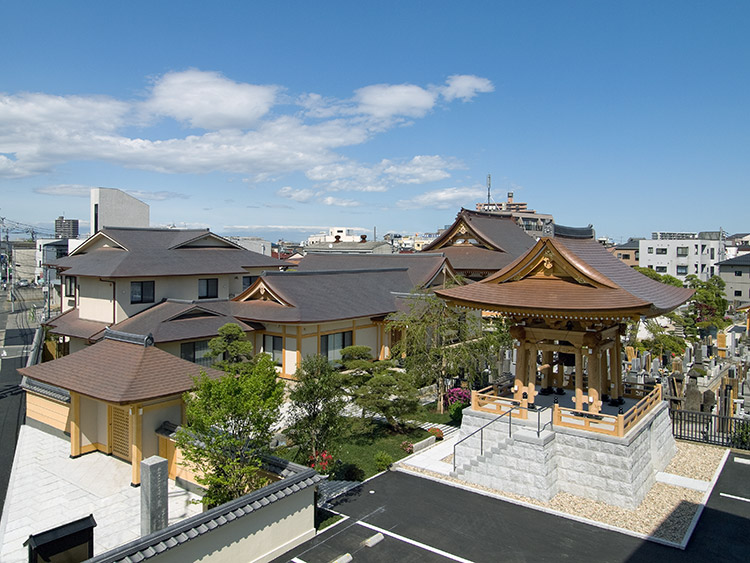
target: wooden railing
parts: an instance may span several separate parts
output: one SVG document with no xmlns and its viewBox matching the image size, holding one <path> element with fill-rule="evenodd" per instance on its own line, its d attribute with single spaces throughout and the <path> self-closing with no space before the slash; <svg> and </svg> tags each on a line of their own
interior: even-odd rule
<svg viewBox="0 0 750 563">
<path fill-rule="evenodd" d="M 662 401 L 662 384 L 658 384 L 632 408 L 628 412 L 624 414 L 623 427 L 621 436 L 639 421 L 648 412 Z"/>
<path fill-rule="evenodd" d="M 649 392 L 634 406 L 624 414 L 612 415 L 601 413 L 593 413 L 565 408 L 555 405 L 553 416 L 553 425 L 575 428 L 615 436 L 622 437 L 651 410 L 662 401 L 662 385 L 656 384 L 653 389 Z"/>
<path fill-rule="evenodd" d="M 472 410 L 498 415 L 503 415 L 508 412 L 512 412 L 511 417 L 519 419 L 527 419 L 528 415 L 528 401 L 517 401 L 512 398 L 498 396 L 499 394 L 495 386 L 489 386 L 477 391 L 472 391 Z"/>
<path fill-rule="evenodd" d="M 560 426 L 580 429 L 615 436 L 622 436 L 647 414 L 651 410 L 663 400 L 661 384 L 630 384 L 628 397 L 642 397 L 639 402 L 624 414 L 613 415 L 602 413 L 593 413 L 554 405 L 552 421 L 554 426 Z M 472 391 L 472 409 L 476 411 L 485 412 L 496 415 L 502 415 L 509 413 L 512 418 L 527 420 L 529 411 L 527 400 L 516 401 L 512 398 L 498 396 L 498 390 L 492 385 L 477 391 Z"/>
</svg>

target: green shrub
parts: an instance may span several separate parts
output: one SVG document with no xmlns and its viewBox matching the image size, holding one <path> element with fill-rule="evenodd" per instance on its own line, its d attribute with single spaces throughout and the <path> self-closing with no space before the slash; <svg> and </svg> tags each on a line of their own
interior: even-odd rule
<svg viewBox="0 0 750 563">
<path fill-rule="evenodd" d="M 374 457 L 376 465 L 378 471 L 384 471 L 388 469 L 393 462 L 393 458 L 387 453 L 383 451 L 378 451 Z"/>
<path fill-rule="evenodd" d="M 750 422 L 737 422 L 732 438 L 732 447 L 742 449 L 750 449 Z"/>
<path fill-rule="evenodd" d="M 365 472 L 357 465 L 353 463 L 340 463 L 334 469 L 332 478 L 335 480 L 354 481 L 363 481 L 365 477 Z"/>
<path fill-rule="evenodd" d="M 468 403 L 456 402 L 449 406 L 449 413 L 452 421 L 457 424 L 461 424 L 463 414 L 462 410 L 468 406 Z"/>
</svg>

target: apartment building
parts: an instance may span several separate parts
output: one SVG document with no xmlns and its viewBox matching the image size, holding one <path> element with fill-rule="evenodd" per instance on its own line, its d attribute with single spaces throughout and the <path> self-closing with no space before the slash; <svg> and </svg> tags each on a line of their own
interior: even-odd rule
<svg viewBox="0 0 750 563">
<path fill-rule="evenodd" d="M 707 231 L 705 232 L 653 232 L 651 239 L 643 239 L 639 241 L 639 266 L 655 270 L 658 274 L 667 274 L 683 280 L 689 275 L 696 275 L 700 280 L 705 281 L 719 273 L 718 263 L 725 259 L 725 243 L 721 231 Z"/>
</svg>

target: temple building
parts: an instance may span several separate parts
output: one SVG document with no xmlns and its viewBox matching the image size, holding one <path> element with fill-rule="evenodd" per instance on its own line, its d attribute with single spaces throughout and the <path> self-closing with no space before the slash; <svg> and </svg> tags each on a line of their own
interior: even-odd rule
<svg viewBox="0 0 750 563">
<path fill-rule="evenodd" d="M 446 256 L 457 273 L 471 280 L 479 280 L 495 272 L 509 264 L 533 246 L 535 239 L 527 234 L 516 222 L 513 218 L 491 213 L 461 209 L 452 225 L 445 230 L 433 241 L 423 248 L 422 252 L 438 252 Z"/>
<path fill-rule="evenodd" d="M 506 318 L 516 343 L 516 367 L 514 383 L 504 388 L 493 386 L 473 392 L 471 407 L 466 409 L 456 450 L 454 475 L 464 480 L 546 501 L 561 491 L 631 509 L 640 503 L 676 450 L 660 385 L 623 384 L 621 335 L 629 321 L 667 313 L 690 299 L 693 290 L 665 285 L 643 276 L 616 258 L 595 240 L 592 229 L 560 228 L 554 238 L 541 238 L 534 246 L 506 267 L 476 283 L 435 292 L 455 306 L 493 312 Z"/>
</svg>

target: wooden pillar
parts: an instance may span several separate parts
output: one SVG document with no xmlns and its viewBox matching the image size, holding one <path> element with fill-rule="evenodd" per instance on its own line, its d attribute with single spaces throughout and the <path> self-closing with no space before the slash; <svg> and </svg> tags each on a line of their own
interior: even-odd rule
<svg viewBox="0 0 750 563">
<path fill-rule="evenodd" d="M 544 351 L 542 354 L 542 364 L 547 367 L 542 367 L 542 386 L 548 393 L 554 385 L 553 362 L 553 351 Z"/>
<path fill-rule="evenodd" d="M 593 413 L 598 413 L 600 409 L 601 378 L 601 350 L 599 346 L 593 349 L 589 349 L 588 374 L 588 399 L 589 403 L 588 410 Z"/>
<path fill-rule="evenodd" d="M 602 351 L 600 372 L 601 376 L 601 401 L 608 401 L 611 391 L 611 372 L 609 365 L 611 362 L 611 346 Z"/>
<path fill-rule="evenodd" d="M 139 404 L 130 406 L 130 433 L 131 455 L 131 468 L 132 470 L 131 485 L 134 486 L 140 485 L 140 463 L 142 460 L 142 410 Z"/>
<path fill-rule="evenodd" d="M 622 352 L 620 335 L 616 336 L 614 351 L 614 355 L 611 367 L 613 374 L 614 387 L 612 391 L 612 399 L 619 401 L 622 397 Z"/>
<path fill-rule="evenodd" d="M 70 438 L 71 450 L 70 457 L 74 458 L 81 455 L 81 441 L 80 418 L 80 396 L 78 393 L 70 392 L 71 403 L 70 404 L 70 413 L 71 417 L 70 424 Z"/>
<path fill-rule="evenodd" d="M 526 376 L 525 375 L 528 369 L 527 360 L 527 353 L 526 346 L 524 341 L 520 341 L 517 346 L 516 367 L 515 387 L 514 398 L 515 400 L 520 401 L 524 390 Z"/>
<path fill-rule="evenodd" d="M 530 342 L 527 354 L 529 366 L 528 365 L 527 376 L 526 391 L 528 395 L 528 403 L 532 405 L 535 401 L 536 391 L 535 387 L 536 383 L 537 369 L 538 366 L 537 359 L 538 350 L 536 345 Z"/>
<path fill-rule="evenodd" d="M 583 410 L 583 356 L 581 348 L 577 348 L 575 354 L 575 400 L 576 410 Z"/>
</svg>

